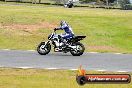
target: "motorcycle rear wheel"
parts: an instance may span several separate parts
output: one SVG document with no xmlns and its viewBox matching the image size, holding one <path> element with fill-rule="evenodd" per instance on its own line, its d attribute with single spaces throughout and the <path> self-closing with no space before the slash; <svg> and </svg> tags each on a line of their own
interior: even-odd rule
<svg viewBox="0 0 132 88">
<path fill-rule="evenodd" d="M 79 56 L 83 54 L 85 50 L 85 48 L 83 44 L 79 42 L 78 42 L 74 44 L 75 47 L 76 45 L 78 49 L 74 50 L 73 48 L 70 52 L 73 56 Z"/>
</svg>

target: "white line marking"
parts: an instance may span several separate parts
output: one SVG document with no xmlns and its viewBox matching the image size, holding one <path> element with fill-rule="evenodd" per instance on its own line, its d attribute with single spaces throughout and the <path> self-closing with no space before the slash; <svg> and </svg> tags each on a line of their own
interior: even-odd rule
<svg viewBox="0 0 132 88">
<path fill-rule="evenodd" d="M 15 68 L 27 69 L 33 68 L 35 67 L 17 67 Z"/>
<path fill-rule="evenodd" d="M 99 53 L 102 54 L 101 52 L 86 52 L 88 53 L 95 54 Z M 1 50 L 5 50 L 8 51 L 13 49 L 0 49 Z M 33 52 L 37 50 L 24 50 L 27 51 L 32 51 Z M 122 53 L 111 53 L 114 54 L 124 54 Z M 107 52 L 106 51 L 106 53 L 107 53 Z"/>
<path fill-rule="evenodd" d="M 77 69 L 68 69 L 74 71 L 79 70 Z"/>
<path fill-rule="evenodd" d="M 46 68 L 44 69 L 53 70 L 58 69 L 60 68 Z"/>
<path fill-rule="evenodd" d="M 105 70 L 94 70 L 97 71 L 107 71 Z"/>
<path fill-rule="evenodd" d="M 113 53 L 116 54 L 123 54 L 121 53 Z"/>
<path fill-rule="evenodd" d="M 11 50 L 9 49 L 1 49 L 4 50 Z"/>
<path fill-rule="evenodd" d="M 34 50 L 26 50 L 29 51 L 36 51 Z"/>
<path fill-rule="evenodd" d="M 116 71 L 119 72 L 129 72 L 127 71 Z"/>
<path fill-rule="evenodd" d="M 0 67 L 4 67 L 5 66 L 0 66 Z"/>
<path fill-rule="evenodd" d="M 92 53 L 95 54 L 100 52 L 87 52 L 90 53 Z"/>
<path fill-rule="evenodd" d="M 14 67 L 14 68 L 27 69 L 39 69 L 34 67 L 29 67 L 23 66 L 25 67 Z M 58 68 L 44 68 L 42 69 L 53 70 L 58 70 L 56 69 L 60 70 L 58 69 L 62 70 L 64 69 Z M 111 71 L 114 72 L 132 72 L 130 71 L 126 71 L 121 70 L 117 71 Z M 68 70 L 77 71 L 79 69 L 65 69 L 63 70 Z M 102 69 L 103 70 L 93 70 L 96 71 L 101 71 L 106 72 L 110 70 L 106 70 Z M 0 66 L 1 68 L 5 66 Z M 88 70 L 87 69 L 87 71 L 88 71 Z M 89 71 L 90 71 L 90 70 L 89 69 Z"/>
</svg>

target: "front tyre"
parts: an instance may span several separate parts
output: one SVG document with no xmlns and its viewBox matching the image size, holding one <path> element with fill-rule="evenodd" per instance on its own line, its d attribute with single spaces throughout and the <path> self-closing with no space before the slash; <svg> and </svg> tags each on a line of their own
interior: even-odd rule
<svg viewBox="0 0 132 88">
<path fill-rule="evenodd" d="M 49 43 L 45 45 L 45 42 L 41 42 L 38 46 L 37 48 L 37 52 L 41 55 L 45 55 L 49 53 L 51 49 L 51 47 L 50 43 Z"/>
<path fill-rule="evenodd" d="M 79 42 L 76 43 L 72 46 L 74 46 L 76 47 L 70 50 L 72 51 L 70 51 L 73 56 L 79 56 L 83 54 L 85 50 L 85 48 L 83 44 Z"/>
</svg>

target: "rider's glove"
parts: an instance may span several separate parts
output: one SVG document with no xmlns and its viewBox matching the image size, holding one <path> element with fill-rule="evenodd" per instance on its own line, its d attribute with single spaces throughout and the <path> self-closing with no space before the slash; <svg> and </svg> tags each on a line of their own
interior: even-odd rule
<svg viewBox="0 0 132 88">
<path fill-rule="evenodd" d="M 58 28 L 54 28 L 54 31 L 58 30 L 56 29 Z"/>
</svg>

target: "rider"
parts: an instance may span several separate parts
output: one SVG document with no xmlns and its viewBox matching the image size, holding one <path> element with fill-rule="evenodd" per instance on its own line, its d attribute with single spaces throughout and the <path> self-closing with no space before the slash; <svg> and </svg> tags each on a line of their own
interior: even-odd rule
<svg viewBox="0 0 132 88">
<path fill-rule="evenodd" d="M 65 32 L 65 34 L 59 35 L 64 39 L 68 39 L 73 37 L 74 35 L 74 34 L 71 27 L 68 25 L 66 21 L 61 21 L 60 23 L 60 27 L 54 29 L 55 31 L 58 30 L 64 30 Z"/>
<path fill-rule="evenodd" d="M 60 41 L 63 42 L 64 46 L 66 45 L 66 41 L 64 41 L 71 38 L 75 35 L 74 34 L 71 27 L 68 25 L 66 21 L 61 21 L 60 23 L 60 27 L 54 29 L 54 31 L 59 30 L 64 30 L 65 32 L 65 34 L 62 34 L 58 36 Z"/>
</svg>

